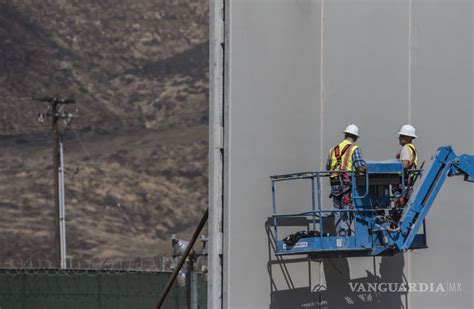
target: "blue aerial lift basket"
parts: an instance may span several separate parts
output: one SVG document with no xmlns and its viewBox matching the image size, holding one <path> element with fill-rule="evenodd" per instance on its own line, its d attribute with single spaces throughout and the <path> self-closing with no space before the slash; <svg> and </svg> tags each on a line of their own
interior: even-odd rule
<svg viewBox="0 0 474 309">
<path fill-rule="evenodd" d="M 321 171 L 271 176 L 272 189 L 273 223 L 277 255 L 300 254 L 308 254 L 314 258 L 335 257 L 391 255 L 399 252 L 405 252 L 410 249 L 427 248 L 425 218 L 447 176 L 464 175 L 466 181 L 474 182 L 474 156 L 466 155 L 456 156 L 450 145 L 439 148 L 423 175 L 421 170 L 404 170 L 400 160 L 392 160 L 379 162 L 367 161 L 367 172 L 363 175 L 357 175 L 353 172 L 344 171 L 340 172 L 350 173 L 352 178 L 352 197 L 350 206 L 344 209 L 335 209 L 327 210 L 323 209 L 321 194 L 322 179 L 331 175 L 335 171 Z M 308 180 L 311 184 L 311 210 L 300 213 L 290 213 L 282 214 L 277 212 L 276 193 L 277 183 L 295 180 Z M 310 222 L 307 233 L 301 233 L 297 240 L 290 244 L 284 239 L 279 239 L 279 222 L 287 218 L 308 218 Z M 324 222 L 334 221 L 330 218 L 337 212 L 348 212 L 351 218 L 353 232 L 346 236 L 339 236 L 326 232 Z M 396 206 L 394 201 L 405 194 L 405 172 L 414 177 L 421 175 L 420 182 L 408 201 L 402 208 Z M 395 211 L 400 213 L 395 222 L 392 215 Z M 391 190 L 396 186 L 403 191 L 395 194 L 396 190 Z"/>
</svg>

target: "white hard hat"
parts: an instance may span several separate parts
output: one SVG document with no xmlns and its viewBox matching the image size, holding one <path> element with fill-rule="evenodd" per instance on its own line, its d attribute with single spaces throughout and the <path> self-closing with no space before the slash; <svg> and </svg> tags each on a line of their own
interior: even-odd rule
<svg viewBox="0 0 474 309">
<path fill-rule="evenodd" d="M 348 125 L 344 131 L 344 133 L 346 133 L 354 135 L 358 137 L 359 137 L 359 131 L 358 127 L 354 124 L 350 124 L 352 125 Z"/>
<path fill-rule="evenodd" d="M 398 133 L 400 135 L 407 136 L 415 138 L 417 137 L 415 128 L 411 125 L 407 124 L 408 125 L 403 125 Z"/>
</svg>

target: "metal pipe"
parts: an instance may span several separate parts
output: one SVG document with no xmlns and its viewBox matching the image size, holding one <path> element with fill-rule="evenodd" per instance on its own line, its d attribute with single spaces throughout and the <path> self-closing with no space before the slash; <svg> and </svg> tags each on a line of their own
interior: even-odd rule
<svg viewBox="0 0 474 309">
<path fill-rule="evenodd" d="M 59 127 L 58 106 L 57 102 L 52 102 L 51 107 L 52 118 L 53 152 L 54 190 L 54 219 L 55 224 L 54 233 L 54 256 L 55 266 L 60 269 L 61 265 L 61 254 L 60 227 L 59 210 L 60 206 L 59 189 L 59 167 L 60 163 L 59 154 L 59 148 L 60 138 Z"/>
<path fill-rule="evenodd" d="M 316 230 L 315 209 L 315 184 L 314 177 L 312 177 L 311 180 L 311 194 L 312 212 L 313 210 L 312 218 L 313 230 Z M 319 176 L 318 177 L 319 179 Z"/>
<path fill-rule="evenodd" d="M 346 212 L 378 212 L 382 209 L 375 209 L 371 208 L 373 209 L 340 209 L 324 210 L 320 210 L 322 211 L 316 210 L 314 213 L 318 212 L 325 213 Z M 310 211 L 306 212 L 297 213 L 277 214 L 271 216 L 273 217 L 287 217 L 304 216 L 308 216 L 312 215 L 314 211 Z"/>
<path fill-rule="evenodd" d="M 64 171 L 64 157 L 63 144 L 61 140 L 59 149 L 60 151 L 60 157 L 59 178 L 59 219 L 60 227 L 59 225 L 60 241 L 60 265 L 61 269 L 67 269 L 66 258 L 66 243 L 65 210 L 65 194 Z"/>
<path fill-rule="evenodd" d="M 172 286 L 175 281 L 178 274 L 185 262 L 191 251 L 191 250 L 208 219 L 209 209 L 206 210 L 199 224 L 196 228 L 190 241 L 184 253 L 178 263 L 175 269 L 167 283 L 163 291 L 156 308 L 160 309 L 164 302 Z"/>
<path fill-rule="evenodd" d="M 352 182 L 353 189 L 352 187 L 353 193 L 353 199 L 362 199 L 368 196 L 369 192 L 369 172 L 366 171 L 365 176 L 365 186 L 366 190 L 364 194 L 365 195 L 360 196 L 356 196 L 355 194 L 356 190 L 355 189 L 356 185 L 355 180 L 355 176 L 353 173 L 352 178 Z"/>
<path fill-rule="evenodd" d="M 321 181 L 319 173 L 318 174 L 317 180 L 318 196 L 318 205 L 319 217 L 320 233 L 320 237 L 322 241 L 323 231 L 324 233 L 323 226 L 323 215 L 321 209 L 322 211 L 321 193 Z"/>
<path fill-rule="evenodd" d="M 324 177 L 328 177 L 332 174 L 339 174 L 343 173 L 352 174 L 355 172 L 353 171 L 340 171 L 334 170 L 336 171 L 327 171 L 307 172 L 290 174 L 269 176 L 271 177 L 269 178 L 274 181 L 284 181 L 296 179 L 309 179 L 313 177 L 315 177 L 319 174 Z"/>
<path fill-rule="evenodd" d="M 276 207 L 276 200 L 275 185 L 275 181 L 272 181 L 272 199 L 273 215 L 275 215 L 277 214 Z M 277 220 L 275 216 L 273 219 L 273 223 L 275 239 L 278 239 L 278 237 Z"/>
<path fill-rule="evenodd" d="M 193 271 L 190 273 L 191 277 L 191 287 L 190 285 L 191 301 L 190 308 L 193 309 L 198 309 L 198 274 L 193 268 Z"/>
</svg>

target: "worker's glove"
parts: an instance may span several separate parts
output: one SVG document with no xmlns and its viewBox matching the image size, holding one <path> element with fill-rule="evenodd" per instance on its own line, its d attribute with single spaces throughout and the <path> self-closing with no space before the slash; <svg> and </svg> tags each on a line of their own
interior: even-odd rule
<svg viewBox="0 0 474 309">
<path fill-rule="evenodd" d="M 345 185 L 349 185 L 350 187 L 351 179 L 352 179 L 350 174 L 347 173 L 343 173 L 342 176 L 342 180 L 344 184 Z"/>
<path fill-rule="evenodd" d="M 392 192 L 396 197 L 401 195 L 403 190 L 402 186 L 400 185 L 395 185 L 394 187 L 393 185 Z"/>
<path fill-rule="evenodd" d="M 397 202 L 397 206 L 399 207 L 403 207 L 405 205 L 406 201 L 404 196 L 402 196 L 398 198 Z"/>
<path fill-rule="evenodd" d="M 344 206 L 346 206 L 350 204 L 351 202 L 351 198 L 350 194 L 344 194 L 342 200 Z"/>
</svg>

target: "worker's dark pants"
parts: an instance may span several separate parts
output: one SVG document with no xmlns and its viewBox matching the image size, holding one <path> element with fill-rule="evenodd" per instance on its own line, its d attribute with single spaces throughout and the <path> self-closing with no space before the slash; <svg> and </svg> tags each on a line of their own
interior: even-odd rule
<svg viewBox="0 0 474 309">
<path fill-rule="evenodd" d="M 413 193 L 413 186 L 408 186 L 405 188 L 405 192 L 403 196 L 403 199 L 398 200 L 396 203 L 396 205 L 398 208 L 403 207 L 405 206 L 411 197 Z M 401 185 L 398 189 L 398 193 L 400 196 L 402 192 L 402 188 Z"/>
<path fill-rule="evenodd" d="M 413 192 L 413 188 L 414 187 L 410 186 L 405 188 L 405 193 L 402 198 L 398 199 L 396 202 L 396 207 L 390 213 L 390 215 L 393 221 L 392 226 L 396 226 L 402 217 L 403 211 L 409 200 Z M 400 186 L 398 193 L 400 195 L 402 190 Z"/>
<path fill-rule="evenodd" d="M 336 233 L 338 235 L 342 235 L 344 232 L 344 235 L 348 235 L 348 231 L 350 230 L 350 216 L 349 212 L 336 212 L 334 213 L 335 217 L 335 221 Z M 337 197 L 333 195 L 333 204 L 335 209 L 348 209 L 348 207 L 346 204 L 345 208 L 342 199 L 343 195 Z"/>
<path fill-rule="evenodd" d="M 405 199 L 407 203 L 408 201 L 411 197 L 413 193 L 413 186 L 408 186 L 407 188 L 406 186 L 406 190 Z"/>
</svg>

